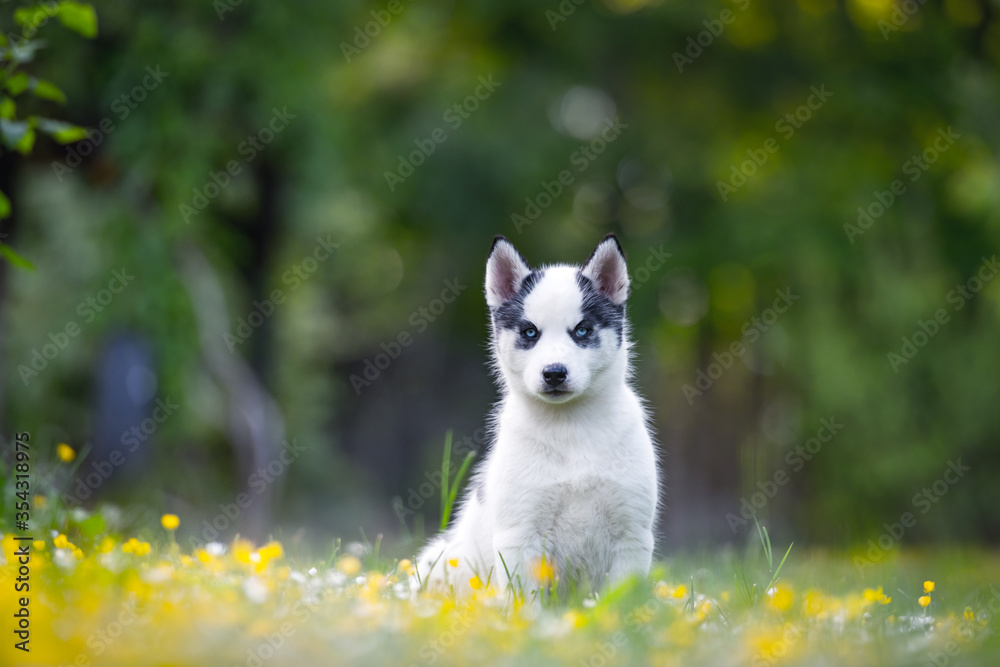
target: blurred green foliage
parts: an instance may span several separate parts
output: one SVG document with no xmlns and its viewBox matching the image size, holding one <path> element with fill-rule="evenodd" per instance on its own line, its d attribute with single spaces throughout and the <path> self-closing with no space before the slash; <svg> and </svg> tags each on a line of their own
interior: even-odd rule
<svg viewBox="0 0 1000 667">
<path fill-rule="evenodd" d="M 777 532 L 816 542 L 863 544 L 908 510 L 920 515 L 905 541 L 1000 538 L 999 383 L 1000 281 L 987 281 L 959 307 L 948 296 L 1000 248 L 999 24 L 995 3 L 964 0 L 925 3 L 909 14 L 888 0 L 768 2 L 587 2 L 278 3 L 97 1 L 100 35 L 85 41 L 58 25 L 46 28 L 46 51 L 24 70 L 66 92 L 64 118 L 93 132 L 70 147 L 37 144 L 31 157 L 3 156 L 0 186 L 14 200 L 8 240 L 39 270 L 3 273 L 3 431 L 28 430 L 45 443 L 89 441 L 95 429 L 95 371 L 102 347 L 116 331 L 136 332 L 149 342 L 156 361 L 157 394 L 182 406 L 148 441 L 152 464 L 125 498 L 210 517 L 240 489 L 239 449 L 232 444 L 230 396 L 207 364 L 189 281 L 192 256 L 204 256 L 226 299 L 215 311 L 234 334 L 242 317 L 253 331 L 233 347 L 276 398 L 287 434 L 306 444 L 306 451 L 279 483 L 281 524 L 354 532 L 357 525 L 399 531 L 389 498 L 408 495 L 436 466 L 445 429 L 472 436 L 495 397 L 486 366 L 486 314 L 480 288 L 486 250 L 494 233 L 507 234 L 531 262 L 581 261 L 607 231 L 618 232 L 631 259 L 637 383 L 647 397 L 664 452 L 667 498 L 662 519 L 666 548 L 734 538 L 726 518 L 781 470 L 788 476 L 762 510 Z M 81 330 L 46 368 L 25 381 L 17 369 L 72 320 Z M 371 385 L 356 392 L 350 380 L 404 332 L 413 339 Z M 959 458 L 971 471 L 921 514 L 915 498 Z M 81 312 L 123 266 L 137 278 L 88 322 Z M 831 418 L 844 427 L 797 470 L 788 457 Z M 684 391 L 742 339 L 747 349 L 699 396 Z M 799 298 L 749 342 L 745 324 L 764 317 L 781 289 Z M 449 279 L 468 287 L 439 316 L 425 317 Z M 249 320 L 276 289 L 284 298 L 258 329 Z M 331 259 L 309 265 L 319 238 L 339 244 Z M 918 348 L 919 333 L 940 308 L 949 316 Z M 620 133 L 598 146 L 595 137 L 616 118 Z M 421 511 L 434 524 L 433 499 Z"/>
</svg>

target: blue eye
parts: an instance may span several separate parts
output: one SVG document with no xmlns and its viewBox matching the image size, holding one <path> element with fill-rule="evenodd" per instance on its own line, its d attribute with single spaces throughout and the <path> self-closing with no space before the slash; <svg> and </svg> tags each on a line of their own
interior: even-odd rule
<svg viewBox="0 0 1000 667">
<path fill-rule="evenodd" d="M 522 331 L 522 335 L 528 338 L 535 338 L 538 334 L 537 329 L 533 327 L 529 327 Z"/>
<path fill-rule="evenodd" d="M 583 326 L 578 326 L 574 334 L 579 338 L 583 338 L 587 336 L 590 332 L 590 328 Z"/>
</svg>

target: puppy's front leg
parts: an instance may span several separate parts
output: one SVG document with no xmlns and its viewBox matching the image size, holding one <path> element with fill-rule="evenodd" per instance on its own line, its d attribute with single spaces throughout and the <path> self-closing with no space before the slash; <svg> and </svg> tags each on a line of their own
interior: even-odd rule
<svg viewBox="0 0 1000 667">
<path fill-rule="evenodd" d="M 538 583 L 532 565 L 540 560 L 543 554 L 541 537 L 532 531 L 516 528 L 508 528 L 497 532 L 493 541 L 495 560 L 494 571 L 499 590 L 510 590 L 519 595 L 529 595 L 531 591 L 537 589 Z"/>
<path fill-rule="evenodd" d="M 636 574 L 643 576 L 647 574 L 651 566 L 654 540 L 652 531 L 641 531 L 620 540 L 614 547 L 610 570 L 608 574 L 609 581 L 613 585 L 620 582 L 630 576 Z"/>
</svg>

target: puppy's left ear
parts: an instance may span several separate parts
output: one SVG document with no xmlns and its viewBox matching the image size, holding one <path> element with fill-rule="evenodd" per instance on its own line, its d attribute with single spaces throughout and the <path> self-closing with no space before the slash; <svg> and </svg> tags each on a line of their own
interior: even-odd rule
<svg viewBox="0 0 1000 667">
<path fill-rule="evenodd" d="M 497 235 L 494 240 L 487 262 L 485 288 L 487 304 L 492 309 L 496 309 L 516 295 L 525 277 L 530 274 L 530 269 L 527 263 L 509 240 L 502 236 Z"/>
<path fill-rule="evenodd" d="M 592 282 L 598 291 L 616 305 L 622 305 L 628 296 L 629 280 L 624 252 L 614 234 L 608 234 L 599 244 L 582 269 L 581 274 Z"/>
</svg>

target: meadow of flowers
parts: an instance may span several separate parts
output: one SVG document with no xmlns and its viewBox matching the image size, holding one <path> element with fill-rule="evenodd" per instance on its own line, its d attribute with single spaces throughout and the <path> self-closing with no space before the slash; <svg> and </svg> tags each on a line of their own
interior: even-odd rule
<svg viewBox="0 0 1000 667">
<path fill-rule="evenodd" d="M 731 550 L 662 559 L 649 576 L 594 595 L 568 594 L 556 568 L 539 562 L 540 576 L 558 589 L 555 595 L 497 590 L 491 579 L 473 581 L 474 597 L 462 600 L 421 591 L 410 559 L 386 557 L 386 545 L 336 542 L 324 555 L 275 541 L 257 545 L 241 539 L 190 549 L 180 547 L 181 519 L 165 513 L 157 525 L 124 528 L 123 511 L 108 505 L 92 511 L 62 507 L 57 495 L 32 497 L 34 531 L 27 576 L 15 554 L 24 544 L 8 520 L 12 490 L 7 482 L 0 557 L 0 607 L 3 619 L 0 665 L 371 665 L 566 664 L 595 667 L 623 664 L 678 665 L 998 665 L 1000 643 L 994 633 L 1000 626 L 1000 557 L 978 550 L 895 551 L 859 569 L 853 553 L 793 549 L 772 551 L 765 532 L 754 535 L 746 553 Z M 16 649 L 21 597 L 29 597 L 30 653 Z M 14 590 L 24 575 L 30 591 Z"/>
</svg>

